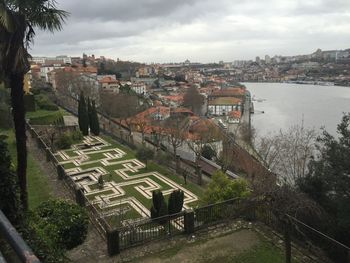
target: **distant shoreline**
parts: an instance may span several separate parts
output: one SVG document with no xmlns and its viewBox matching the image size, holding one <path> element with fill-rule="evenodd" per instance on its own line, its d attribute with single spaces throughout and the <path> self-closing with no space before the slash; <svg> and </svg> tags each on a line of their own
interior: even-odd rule
<svg viewBox="0 0 350 263">
<path fill-rule="evenodd" d="M 272 81 L 269 80 L 265 81 L 248 81 L 238 82 L 241 83 L 270 83 L 289 84 L 295 84 L 306 85 L 323 86 L 327 86 L 331 87 L 334 86 L 341 87 L 345 87 L 349 88 L 350 86 L 350 82 L 348 85 L 340 84 L 332 82 L 314 81 Z"/>
</svg>

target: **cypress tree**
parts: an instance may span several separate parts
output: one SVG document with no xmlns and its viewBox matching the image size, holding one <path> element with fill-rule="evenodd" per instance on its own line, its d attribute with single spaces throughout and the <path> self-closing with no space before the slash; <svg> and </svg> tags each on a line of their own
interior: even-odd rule
<svg viewBox="0 0 350 263">
<path fill-rule="evenodd" d="M 92 107 L 90 98 L 88 96 L 87 103 L 87 108 L 89 123 L 90 130 L 91 130 L 93 125 L 92 122 Z"/>
<path fill-rule="evenodd" d="M 82 132 L 82 127 L 83 127 L 81 115 L 82 113 L 82 101 L 84 98 L 83 92 L 81 92 L 79 97 L 78 106 L 78 120 L 79 128 Z"/>
<path fill-rule="evenodd" d="M 95 101 L 92 101 L 91 117 L 90 128 L 93 134 L 97 136 L 99 135 L 100 131 L 99 121 L 96 108 Z"/>
<path fill-rule="evenodd" d="M 80 105 L 79 125 L 79 127 L 84 136 L 88 135 L 89 122 L 89 118 L 87 108 L 85 99 L 83 93 L 82 93 L 79 101 Z"/>
</svg>

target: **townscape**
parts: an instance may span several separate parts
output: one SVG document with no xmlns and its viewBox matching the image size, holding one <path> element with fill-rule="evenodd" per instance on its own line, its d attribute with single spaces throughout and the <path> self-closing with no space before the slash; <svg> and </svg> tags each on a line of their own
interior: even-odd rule
<svg viewBox="0 0 350 263">
<path fill-rule="evenodd" d="M 154 63 L 121 59 L 97 49 L 81 47 L 81 55 L 58 55 L 51 51 L 42 56 L 28 54 L 37 29 L 53 32 L 62 29 L 70 13 L 56 8 L 56 1 L 0 1 L 0 167 L 0 262 L 177 262 L 292 263 L 348 263 L 350 258 L 350 167 L 350 112 L 348 108 L 350 77 L 350 49 L 317 49 L 309 54 L 256 56 L 254 60 L 246 59 L 212 62 L 192 62 L 189 58 L 182 62 Z M 280 130 L 263 134 L 253 122 L 260 119 L 276 122 Z M 303 110 L 300 125 L 289 118 L 284 104 Z M 328 118 L 337 118 L 336 134 L 329 130 Z M 323 127 L 320 131 L 308 124 L 311 115 Z M 321 104 L 330 114 L 322 117 L 315 98 L 320 98 Z M 288 121 L 289 129 L 281 124 L 284 119 Z M 192 42 L 188 35 L 187 47 Z M 298 89 L 297 98 L 292 91 Z M 274 92 L 281 97 L 271 96 Z"/>
</svg>

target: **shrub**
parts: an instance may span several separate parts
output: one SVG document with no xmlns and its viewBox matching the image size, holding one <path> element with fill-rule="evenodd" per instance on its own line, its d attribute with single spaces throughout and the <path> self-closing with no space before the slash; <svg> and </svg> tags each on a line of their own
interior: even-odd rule
<svg viewBox="0 0 350 263">
<path fill-rule="evenodd" d="M 56 147 L 59 149 L 69 149 L 74 142 L 72 137 L 70 133 L 66 132 L 59 137 L 56 143 Z"/>
<path fill-rule="evenodd" d="M 37 218 L 36 227 L 36 231 L 46 235 L 50 240 L 54 244 L 63 249 L 71 249 L 83 243 L 87 235 L 89 221 L 87 213 L 85 209 L 75 204 L 71 204 L 62 200 L 49 200 L 39 205 L 34 211 L 35 217 Z"/>
<path fill-rule="evenodd" d="M 82 141 L 84 137 L 81 131 L 79 130 L 73 130 L 75 131 L 71 132 L 72 140 L 73 138 L 74 143 L 78 143 Z"/>
<path fill-rule="evenodd" d="M 163 193 L 159 190 L 157 190 L 152 192 L 152 206 L 150 210 L 151 212 L 151 218 L 156 218 L 161 217 L 167 215 L 168 212 L 167 205 L 164 198 Z"/>
<path fill-rule="evenodd" d="M 168 213 L 171 214 L 175 214 L 181 212 L 181 211 L 183 207 L 184 196 L 184 192 L 181 190 L 175 190 L 170 194 L 168 204 Z"/>
<path fill-rule="evenodd" d="M 201 155 L 205 158 L 209 160 L 212 160 L 213 156 L 214 158 L 216 154 L 215 153 L 215 152 L 212 147 L 208 146 L 210 145 L 205 145 L 202 150 L 202 151 Z"/>
<path fill-rule="evenodd" d="M 217 171 L 212 175 L 212 179 L 208 186 L 208 187 L 205 193 L 205 198 L 204 198 L 207 203 L 214 203 L 223 201 L 235 198 L 243 197 L 247 197 L 250 193 L 250 191 L 248 187 L 248 183 L 243 179 L 236 179 L 232 180 L 228 178 L 226 174 L 221 171 Z"/>
<path fill-rule="evenodd" d="M 45 96 L 40 94 L 35 96 L 35 100 L 38 107 L 43 110 L 54 111 L 55 111 L 59 110 L 58 106 L 53 103 L 46 98 Z"/>
</svg>

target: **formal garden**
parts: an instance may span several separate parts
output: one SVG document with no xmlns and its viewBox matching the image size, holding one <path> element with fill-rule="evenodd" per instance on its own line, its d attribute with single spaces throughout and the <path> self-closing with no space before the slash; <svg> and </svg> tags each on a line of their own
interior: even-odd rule
<svg viewBox="0 0 350 263">
<path fill-rule="evenodd" d="M 112 140 L 106 137 L 89 135 L 84 137 L 82 143 L 72 145 L 70 149 L 58 151 L 55 155 L 58 161 L 63 167 L 67 175 L 72 178 L 76 185 L 82 188 L 85 196 L 90 203 L 92 203 L 105 219 L 110 223 L 112 228 L 120 227 L 133 222 L 138 219 L 147 218 L 151 216 L 150 209 L 152 205 L 152 195 L 153 191 L 160 190 L 167 199 L 174 190 L 180 190 L 184 193 L 183 204 L 184 209 L 197 206 L 203 194 L 202 188 L 189 182 L 184 183 L 183 178 L 170 173 L 165 169 L 151 161 L 146 164 L 137 159 L 132 151 L 116 143 Z"/>
</svg>

